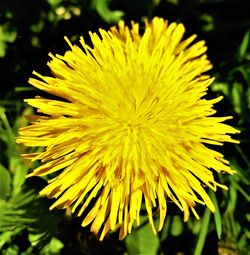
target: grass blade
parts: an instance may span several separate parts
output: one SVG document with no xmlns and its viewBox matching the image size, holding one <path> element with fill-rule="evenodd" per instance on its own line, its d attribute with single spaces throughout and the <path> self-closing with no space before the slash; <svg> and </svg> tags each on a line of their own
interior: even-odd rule
<svg viewBox="0 0 250 255">
<path fill-rule="evenodd" d="M 219 239 L 221 238 L 222 228 L 221 216 L 220 211 L 218 204 L 217 199 L 214 192 L 210 190 L 209 194 L 213 203 L 215 207 L 215 209 L 214 218 L 216 231 Z"/>
<path fill-rule="evenodd" d="M 207 208 L 206 207 L 202 220 L 202 225 L 198 238 L 194 252 L 194 255 L 201 255 L 205 242 L 208 230 L 209 223 L 211 214 L 210 210 Z"/>
</svg>

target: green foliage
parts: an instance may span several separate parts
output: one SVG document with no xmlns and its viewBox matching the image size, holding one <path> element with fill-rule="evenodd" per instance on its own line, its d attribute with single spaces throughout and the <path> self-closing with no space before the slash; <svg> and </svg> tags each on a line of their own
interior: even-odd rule
<svg viewBox="0 0 250 255">
<path fill-rule="evenodd" d="M 214 219 L 216 231 L 219 239 L 221 238 L 222 230 L 222 223 L 221 219 L 220 208 L 219 208 L 217 199 L 214 192 L 210 191 L 209 194 L 214 205 L 215 206 Z"/>
<path fill-rule="evenodd" d="M 172 218 L 171 223 L 170 234 L 173 236 L 179 236 L 183 231 L 184 227 L 183 220 L 180 216 L 176 215 Z"/>
<path fill-rule="evenodd" d="M 111 1 L 112 0 L 93 0 L 92 2 L 92 6 L 90 6 L 94 9 L 92 10 L 96 10 L 98 14 L 99 14 L 102 19 L 108 23 L 116 23 L 124 16 L 124 12 L 118 10 L 114 11 L 113 11 L 109 9 L 109 5 Z"/>
<path fill-rule="evenodd" d="M 238 55 L 238 61 L 240 62 L 244 60 L 247 56 L 247 51 L 249 47 L 250 41 L 250 31 L 247 31 L 245 35 L 239 48 L 239 51 L 237 57 Z"/>
<path fill-rule="evenodd" d="M 0 58 L 5 56 L 6 50 L 8 46 L 8 43 L 13 43 L 15 40 L 17 36 L 17 33 L 15 29 L 12 29 L 7 26 L 9 25 L 0 25 Z"/>
<path fill-rule="evenodd" d="M 2 0 L 0 4 L 1 21 L 0 28 L 0 64 L 1 68 L 0 115 L 0 253 L 4 255 L 69 254 L 126 254 L 137 255 L 170 254 L 196 255 L 225 254 L 249 255 L 250 231 L 250 215 L 249 211 L 250 193 L 249 127 L 250 123 L 250 57 L 249 4 L 243 0 L 236 1 L 182 0 L 58 0 L 39 0 L 35 1 L 25 0 Z M 67 49 L 63 38 L 64 34 L 75 42 L 82 34 L 88 41 L 88 30 L 95 31 L 100 27 L 107 28 L 122 19 L 140 21 L 155 15 L 162 16 L 171 21 L 182 21 L 186 26 L 188 35 L 195 33 L 207 41 L 209 58 L 214 65 L 213 73 L 216 79 L 208 93 L 208 98 L 223 94 L 224 98 L 215 108 L 222 116 L 229 115 L 235 118 L 229 123 L 241 130 L 241 134 L 235 138 L 240 140 L 240 145 L 227 145 L 223 147 L 223 153 L 237 174 L 232 176 L 219 176 L 219 181 L 229 187 L 228 191 L 209 192 L 216 210 L 213 215 L 208 209 L 197 207 L 201 220 L 196 220 L 192 215 L 188 222 L 184 223 L 178 211 L 172 204 L 168 205 L 167 217 L 162 231 L 156 236 L 152 233 L 146 217 L 142 216 L 142 226 L 133 229 L 131 234 L 124 241 L 118 242 L 116 233 L 110 235 L 100 244 L 88 230 L 80 228 L 80 222 L 68 212 L 53 210 L 51 213 L 48 209 L 51 203 L 48 199 L 39 197 L 39 192 L 45 184 L 34 179 L 26 180 L 25 176 L 32 166 L 28 161 L 24 160 L 19 156 L 27 150 L 15 143 L 18 127 L 27 125 L 26 115 L 32 114 L 32 110 L 22 105 L 22 99 L 36 95 L 36 90 L 25 85 L 33 69 L 41 71 L 46 61 L 48 52 L 61 53 Z"/>
<path fill-rule="evenodd" d="M 61 218 L 60 214 L 56 211 L 51 212 L 48 210 L 49 206 L 47 199 L 39 197 L 38 193 L 38 189 L 29 184 L 29 182 L 25 182 L 25 176 L 28 170 L 28 167 L 18 154 L 20 149 L 15 142 L 15 137 L 19 124 L 26 124 L 23 116 L 17 116 L 14 118 L 15 122 L 10 124 L 7 114 L 15 114 L 15 112 L 8 111 L 5 104 L 3 102 L 0 111 L 0 115 L 1 151 L 5 153 L 7 160 L 3 161 L 7 167 L 0 163 L 0 248 L 1 254 L 32 254 L 36 254 L 36 249 L 40 249 L 40 254 L 58 254 L 64 245 L 54 236 L 56 232 L 58 223 Z M 22 235 L 26 235 L 30 245 L 26 251 L 21 250 L 19 240 Z M 30 108 L 24 110 L 24 113 L 30 113 Z M 15 106 L 15 102 L 12 102 L 12 106 Z M 16 104 L 15 111 L 18 107 Z"/>
<path fill-rule="evenodd" d="M 125 242 L 127 249 L 128 254 L 149 254 L 156 255 L 159 248 L 159 242 L 160 244 L 159 238 L 158 236 L 153 234 L 151 227 L 147 222 L 147 217 L 146 216 L 142 217 L 141 216 L 141 221 L 142 225 L 136 229 L 129 235 L 126 237 Z"/>
<path fill-rule="evenodd" d="M 194 250 L 194 255 L 201 255 L 203 250 L 204 244 L 208 233 L 209 223 L 211 215 L 210 209 L 206 208 L 204 214 L 202 218 L 202 227 L 199 233 L 197 243 Z"/>
<path fill-rule="evenodd" d="M 5 166 L 0 165 L 0 177 L 1 175 L 0 184 L 0 201 L 2 200 L 6 200 L 10 193 L 11 189 L 11 178 L 10 174 L 8 170 L 3 167 Z"/>
</svg>

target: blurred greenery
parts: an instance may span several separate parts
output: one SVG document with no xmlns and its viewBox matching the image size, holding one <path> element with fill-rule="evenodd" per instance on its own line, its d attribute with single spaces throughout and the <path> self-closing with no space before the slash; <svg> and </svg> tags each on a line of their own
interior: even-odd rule
<svg viewBox="0 0 250 255">
<path fill-rule="evenodd" d="M 0 0 L 0 82 L 1 86 L 0 97 L 0 253 L 5 255 L 54 254 L 136 254 L 199 255 L 242 255 L 250 254 L 250 162 L 249 155 L 250 135 L 249 131 L 250 117 L 250 2 L 242 0 L 94 0 Z M 230 115 L 234 117 L 229 123 L 242 131 L 238 137 L 240 145 L 226 144 L 221 150 L 238 174 L 231 176 L 218 176 L 221 182 L 230 187 L 229 191 L 209 192 L 216 208 L 215 214 L 211 214 L 208 209 L 197 207 L 200 217 L 199 221 L 191 218 L 187 223 L 183 223 L 181 214 L 170 205 L 164 228 L 158 235 L 154 237 L 144 214 L 141 220 L 143 224 L 137 228 L 123 241 L 118 241 L 118 233 L 112 233 L 101 243 L 92 235 L 89 229 L 80 227 L 80 219 L 66 211 L 56 210 L 49 212 L 50 200 L 39 197 L 39 190 L 45 186 L 45 180 L 38 178 L 25 179 L 25 175 L 32 167 L 29 161 L 21 159 L 20 153 L 26 153 L 26 148 L 16 144 L 15 139 L 18 128 L 27 124 L 26 116 L 32 113 L 32 110 L 22 103 L 22 99 L 36 95 L 36 90 L 26 85 L 33 69 L 48 74 L 50 69 L 44 68 L 48 58 L 48 53 L 62 53 L 68 48 L 62 36 L 67 35 L 71 41 L 76 42 L 81 35 L 89 42 L 88 30 L 95 31 L 101 27 L 105 29 L 115 24 L 121 19 L 127 22 L 134 20 L 140 22 L 147 17 L 160 16 L 171 21 L 184 22 L 188 35 L 195 34 L 206 40 L 208 47 L 208 54 L 214 66 L 212 73 L 216 78 L 207 97 L 223 95 L 225 99 L 215 106 L 219 115 Z"/>
</svg>

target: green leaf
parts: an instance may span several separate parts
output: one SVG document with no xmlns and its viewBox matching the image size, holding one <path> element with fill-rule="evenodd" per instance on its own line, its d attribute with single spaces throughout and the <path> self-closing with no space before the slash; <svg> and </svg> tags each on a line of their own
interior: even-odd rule
<svg viewBox="0 0 250 255">
<path fill-rule="evenodd" d="M 2 57 L 3 58 L 5 56 L 6 52 L 7 46 L 5 42 L 0 40 L 0 59 Z"/>
<path fill-rule="evenodd" d="M 215 207 L 214 218 L 216 230 L 219 240 L 221 238 L 222 230 L 222 226 L 220 210 L 218 204 L 217 199 L 214 192 L 210 190 L 209 193 L 210 196 L 213 203 Z"/>
<path fill-rule="evenodd" d="M 48 3 L 52 6 L 57 6 L 61 5 L 62 0 L 47 0 Z"/>
<path fill-rule="evenodd" d="M 199 231 L 200 233 L 201 225 L 201 221 L 194 218 L 190 218 L 187 222 L 187 224 L 186 222 L 189 231 L 195 235 L 198 235 Z"/>
<path fill-rule="evenodd" d="M 19 254 L 19 249 L 17 245 L 13 244 L 15 245 L 13 245 L 9 247 L 1 253 L 3 254 L 1 255 L 19 255 L 20 253 Z"/>
<path fill-rule="evenodd" d="M 160 240 L 162 241 L 166 240 L 169 234 L 171 220 L 171 216 L 169 215 L 167 215 L 166 218 L 163 228 L 160 233 Z"/>
<path fill-rule="evenodd" d="M 10 158 L 10 161 L 11 169 L 13 173 L 13 187 L 12 194 L 14 195 L 18 194 L 21 190 L 21 188 L 25 181 L 25 177 L 28 171 L 28 167 L 23 164 L 23 160 L 19 157 L 14 156 Z"/>
<path fill-rule="evenodd" d="M 183 231 L 183 220 L 179 217 L 181 216 L 175 215 L 173 218 L 171 225 L 171 235 L 174 236 L 179 236 Z"/>
<path fill-rule="evenodd" d="M 244 192 L 244 190 L 239 184 L 235 182 L 234 184 L 236 189 L 243 195 L 248 202 L 250 202 L 250 194 L 249 196 L 245 190 Z"/>
<path fill-rule="evenodd" d="M 239 114 L 241 113 L 241 101 L 243 90 L 242 85 L 240 83 L 236 82 L 234 82 L 232 92 L 232 98 L 235 112 Z"/>
<path fill-rule="evenodd" d="M 214 82 L 211 87 L 212 91 L 215 92 L 220 92 L 224 94 L 226 96 L 230 95 L 229 94 L 229 87 L 228 83 L 222 82 Z"/>
<path fill-rule="evenodd" d="M 228 210 L 233 212 L 235 210 L 237 202 L 237 199 L 238 195 L 237 195 L 236 182 L 232 181 L 231 180 L 229 192 L 230 198 L 228 206 Z"/>
<path fill-rule="evenodd" d="M 7 43 L 13 43 L 15 40 L 17 36 L 17 34 L 16 30 L 11 28 L 6 25 L 0 25 L 0 57 L 4 57 L 6 53 L 7 45 Z"/>
<path fill-rule="evenodd" d="M 36 255 L 31 251 L 33 251 L 33 247 L 31 246 L 29 247 L 28 248 L 28 249 L 20 253 L 20 255 Z M 49 255 L 51 254 L 47 254 L 45 255 Z M 38 254 L 40 255 L 40 253 Z"/>
<path fill-rule="evenodd" d="M 124 14 L 125 13 L 119 10 L 111 10 L 109 9 L 109 5 L 111 1 L 109 0 L 95 0 L 93 1 L 92 2 L 92 8 L 96 10 L 103 20 L 107 22 L 108 23 L 116 23 L 121 19 Z"/>
<path fill-rule="evenodd" d="M 29 234 L 29 238 L 32 245 L 37 247 L 41 249 L 50 242 L 57 228 L 62 212 L 57 210 L 49 211 L 49 201 L 45 198 L 39 197 L 38 192 L 26 186 L 22 188 L 22 193 L 20 193 L 11 198 L 8 202 L 0 201 L 0 232 L 4 232 L 8 231 L 12 232 L 18 229 L 21 231 L 24 229 L 28 230 Z"/>
<path fill-rule="evenodd" d="M 16 145 L 15 140 L 15 135 L 12 129 L 7 117 L 5 113 L 6 109 L 2 107 L 0 107 L 0 124 L 3 124 L 1 125 L 0 126 L 0 131 L 3 130 L 4 134 L 4 136 L 0 138 L 1 139 L 6 143 L 7 143 L 8 147 L 10 152 L 8 152 L 12 155 Z"/>
<path fill-rule="evenodd" d="M 249 44 L 250 34 L 250 30 L 248 30 L 245 34 L 242 41 L 240 46 L 238 55 L 239 61 L 241 61 L 245 58 Z"/>
<path fill-rule="evenodd" d="M 244 119 L 247 119 L 248 117 L 248 105 L 247 101 L 246 94 L 244 91 L 243 86 L 241 83 L 235 82 L 234 81 L 233 85 L 231 97 L 232 97 L 232 101 L 234 108 L 235 112 L 239 115 Z"/>
<path fill-rule="evenodd" d="M 129 255 L 141 254 L 145 254 L 156 255 L 160 244 L 159 237 L 153 233 L 151 227 L 149 223 L 148 223 L 144 225 L 143 224 L 139 227 L 138 228 L 133 230 L 131 234 L 126 237 L 125 242 L 126 247 Z M 144 217 L 140 217 L 145 220 L 146 216 L 142 216 Z"/>
<path fill-rule="evenodd" d="M 207 32 L 210 31 L 214 30 L 215 28 L 214 21 L 214 17 L 211 15 L 207 13 L 205 13 L 200 16 L 200 17 L 202 21 L 202 22 L 204 25 L 202 26 L 202 30 Z"/>
<path fill-rule="evenodd" d="M 49 243 L 41 250 L 40 255 L 45 255 L 49 254 L 51 255 L 56 254 L 60 254 L 60 250 L 64 247 L 64 244 L 58 239 L 54 237 L 53 237 Z"/>
<path fill-rule="evenodd" d="M 209 223 L 211 214 L 210 210 L 206 207 L 202 220 L 201 229 L 198 238 L 195 248 L 194 253 L 194 255 L 201 255 L 202 253 L 206 238 L 208 231 Z"/>
<path fill-rule="evenodd" d="M 11 189 L 11 177 L 10 172 L 1 165 L 0 166 L 0 200 L 6 200 L 8 197 L 10 193 Z"/>
<path fill-rule="evenodd" d="M 3 245 L 10 241 L 12 236 L 14 236 L 21 232 L 23 230 L 19 228 L 17 228 L 12 231 L 6 231 L 0 234 L 0 250 L 2 249 Z"/>
</svg>

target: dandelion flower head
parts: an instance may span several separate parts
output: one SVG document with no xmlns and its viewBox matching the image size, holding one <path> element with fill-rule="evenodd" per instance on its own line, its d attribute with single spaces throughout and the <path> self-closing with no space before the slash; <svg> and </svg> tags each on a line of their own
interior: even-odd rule
<svg viewBox="0 0 250 255">
<path fill-rule="evenodd" d="M 24 100 L 30 105 L 36 108 L 38 113 L 29 126 L 21 128 L 16 142 L 29 146 L 45 148 L 42 152 L 28 154 L 23 156 L 42 163 L 29 176 L 42 176 L 54 174 L 40 194 L 56 199 L 51 208 L 69 208 L 83 218 L 82 227 L 91 224 L 91 232 L 100 235 L 101 241 L 109 231 L 120 229 L 119 238 L 123 239 L 132 229 L 134 222 L 139 226 L 142 203 L 144 203 L 154 233 L 162 229 L 167 211 L 168 201 L 174 202 L 183 213 L 185 222 L 189 217 L 191 211 L 198 218 L 194 205 L 201 204 L 206 206 L 212 211 L 216 210 L 206 191 L 205 186 L 215 191 L 218 187 L 227 188 L 215 181 L 213 172 L 234 173 L 222 154 L 212 149 L 216 145 L 221 145 L 225 142 L 237 142 L 229 136 L 239 131 L 223 122 L 231 117 L 215 117 L 213 105 L 222 99 L 222 96 L 211 100 L 203 99 L 213 79 L 206 73 L 212 66 L 205 53 L 207 49 L 204 41 L 194 42 L 196 35 L 183 39 L 185 29 L 183 24 L 169 23 L 163 19 L 156 17 L 150 22 L 146 21 L 144 34 L 139 34 L 139 24 L 132 22 L 131 27 L 125 26 L 123 21 L 108 31 L 100 29 L 98 33 L 90 33 L 91 47 L 86 44 L 83 38 L 80 39 L 80 46 L 74 45 L 65 37 L 71 49 L 63 55 L 48 55 L 52 58 L 48 65 L 53 75 L 49 77 L 34 72 L 35 77 L 28 82 L 37 88 L 55 96 L 54 99 L 39 97 Z M 154 226 L 154 213 L 159 213 L 159 226 Z"/>
</svg>

